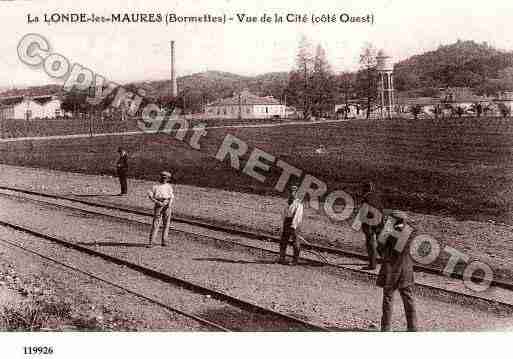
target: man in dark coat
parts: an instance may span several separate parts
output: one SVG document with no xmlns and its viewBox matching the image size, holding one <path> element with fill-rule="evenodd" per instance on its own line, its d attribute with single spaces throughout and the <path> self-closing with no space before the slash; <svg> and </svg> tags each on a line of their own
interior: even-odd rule
<svg viewBox="0 0 513 359">
<path fill-rule="evenodd" d="M 120 196 L 121 195 L 126 195 L 127 193 L 127 186 L 128 164 L 128 155 L 126 151 L 122 148 L 120 146 L 118 149 L 119 157 L 117 161 L 116 168 L 117 166 L 117 175 L 119 179 L 121 190 Z"/>
<path fill-rule="evenodd" d="M 370 270 L 376 270 L 377 254 L 377 235 L 382 224 L 374 225 L 370 225 L 366 223 L 362 223 L 362 231 L 364 232 L 366 240 L 366 245 L 369 261 L 369 265 L 363 269 Z M 381 199 L 378 193 L 376 192 L 375 187 L 373 182 L 368 182 L 365 187 L 365 192 L 363 196 L 363 202 L 375 208 L 381 212 L 383 211 L 383 207 Z"/>
<path fill-rule="evenodd" d="M 393 308 L 393 300 L 395 292 L 399 291 L 403 302 L 407 323 L 407 327 L 408 331 L 417 331 L 417 323 L 416 308 L 413 293 L 414 280 L 413 259 L 411 258 L 409 242 L 408 241 L 400 253 L 396 247 L 396 244 L 398 239 L 390 235 L 382 241 L 378 241 L 378 251 L 384 260 L 380 270 L 376 284 L 383 288 L 383 297 L 381 327 L 381 331 L 390 331 Z M 390 215 L 395 220 L 394 229 L 397 231 L 401 231 L 405 224 L 407 217 L 406 213 L 399 211 L 393 211 Z M 408 237 L 413 239 L 413 236 Z"/>
</svg>

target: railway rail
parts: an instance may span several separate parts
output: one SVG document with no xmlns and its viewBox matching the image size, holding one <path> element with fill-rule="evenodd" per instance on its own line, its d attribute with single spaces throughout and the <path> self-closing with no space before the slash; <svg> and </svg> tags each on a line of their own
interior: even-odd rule
<svg viewBox="0 0 513 359">
<path fill-rule="evenodd" d="M 43 259 L 44 260 L 58 265 L 71 271 L 79 273 L 93 279 L 107 284 L 146 301 L 170 311 L 194 320 L 201 324 L 219 331 L 229 332 L 230 329 L 194 314 L 166 304 L 160 301 L 138 292 L 132 290 L 100 277 L 94 274 L 63 262 L 59 260 L 30 249 L 24 246 L 5 239 L 0 237 L 0 242 L 4 243 Z"/>
<path fill-rule="evenodd" d="M 28 227 L 5 221 L 0 221 L 0 225 L 42 239 L 46 240 L 63 247 L 88 255 L 102 259 L 110 263 L 119 265 L 141 273 L 146 276 L 206 297 L 210 299 L 219 301 L 226 305 L 231 306 L 248 314 L 243 319 L 254 321 L 251 325 L 252 330 L 281 331 L 330 331 L 331 329 L 320 326 L 293 316 L 266 308 L 254 303 L 237 298 L 221 291 L 215 290 L 132 262 L 84 246 L 53 235 L 49 235 Z M 57 259 L 42 255 L 23 246 L 1 238 L 0 241 L 14 246 L 75 271 L 117 287 L 160 306 L 193 319 L 207 326 L 223 331 L 233 331 L 246 329 L 237 326 L 230 328 L 225 325 L 179 309 L 170 306 L 124 287 L 103 279 L 98 276 L 75 267 L 68 265 Z M 342 327 L 335 330 L 344 330 Z"/>
<path fill-rule="evenodd" d="M 31 190 L 16 188 L 17 187 L 0 186 L 0 190 L 4 190 L 31 195 L 61 200 L 65 200 L 103 209 L 112 210 L 148 217 L 153 217 L 150 211 L 139 208 L 122 205 L 117 205 L 70 196 L 66 196 L 44 193 Z M 262 234 L 255 231 L 245 230 L 230 227 L 218 224 L 214 224 L 193 218 L 173 217 L 173 221 L 231 234 L 244 236 L 253 239 L 275 242 L 279 244 L 279 237 Z M 366 255 L 345 249 L 308 243 L 303 243 L 302 248 L 320 253 L 325 253 L 363 260 L 369 260 Z M 414 265 L 414 271 L 445 277 L 447 276 L 441 269 L 426 266 Z M 508 290 L 513 291 L 513 283 L 510 283 L 495 279 L 490 284 L 491 286 Z M 452 273 L 450 277 L 461 280 L 464 279 L 462 273 Z"/>
<path fill-rule="evenodd" d="M 151 217 L 151 214 L 140 209 L 128 207 L 118 207 L 111 204 L 58 195 L 42 193 L 29 190 L 0 186 L 0 190 L 8 191 L 33 196 L 73 202 L 93 207 L 148 217 Z M 207 223 L 193 219 L 178 218 L 173 221 L 200 227 L 219 232 L 244 236 L 248 238 L 277 242 L 278 238 L 259 234 Z M 106 213 L 98 212 L 76 207 L 16 195 L 8 194 L 0 192 L 0 195 L 11 197 L 16 197 L 26 199 L 48 205 L 81 212 L 93 215 L 114 218 L 112 219 L 150 226 L 149 223 Z M 473 295 L 449 289 L 432 286 L 427 284 L 415 283 L 418 287 L 432 291 L 436 291 L 441 292 L 450 296 L 459 296 L 466 299 L 483 301 L 490 304 L 497 304 L 506 306 L 513 309 L 513 304 L 480 296 Z M 204 234 L 173 228 L 173 231 L 182 232 L 208 238 L 209 239 L 274 254 L 278 254 L 276 251 L 224 238 L 222 239 Z M 318 251 L 326 253 L 365 260 L 367 257 L 358 253 L 347 251 L 341 249 L 309 244 L 303 246 L 313 251 Z M 369 276 L 376 276 L 375 273 L 352 268 L 334 263 L 327 263 L 322 256 L 319 260 L 311 258 L 302 258 L 312 264 L 323 266 L 327 265 L 347 271 L 363 273 Z M 415 267 L 417 271 L 443 276 L 442 272 L 431 268 Z M 513 286 L 508 283 L 498 282 L 496 281 L 491 284 L 508 290 L 512 290 Z"/>
</svg>

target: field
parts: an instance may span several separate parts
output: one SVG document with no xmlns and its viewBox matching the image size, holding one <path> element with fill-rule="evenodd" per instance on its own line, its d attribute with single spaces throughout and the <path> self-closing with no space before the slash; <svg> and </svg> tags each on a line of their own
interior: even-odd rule
<svg viewBox="0 0 513 359">
<path fill-rule="evenodd" d="M 200 142 L 202 147 L 199 151 L 167 134 L 38 141 L 24 141 L 0 144 L 1 163 L 23 165 L 98 174 L 113 174 L 113 165 L 116 159 L 116 148 L 121 144 L 129 150 L 132 177 L 150 179 L 161 169 L 170 169 L 178 183 L 264 194 L 279 195 L 272 189 L 281 171 L 274 167 L 264 184 L 231 168 L 228 161 L 221 163 L 213 158 L 228 132 L 247 142 L 251 149 L 257 147 L 327 182 L 330 190 L 341 188 L 356 194 L 360 193 L 362 180 L 375 179 L 379 191 L 383 193 L 387 207 L 396 207 L 424 213 L 449 215 L 461 219 L 489 220 L 512 223 L 510 212 L 513 207 L 513 156 L 513 124 L 508 119 L 488 118 L 464 118 L 441 121 L 391 120 L 387 121 L 371 120 L 255 128 L 210 129 Z M 326 151 L 315 151 L 322 145 Z"/>
<path fill-rule="evenodd" d="M 4 120 L 0 121 L 0 138 L 37 137 L 44 136 L 79 134 L 91 134 L 135 131 L 139 130 L 136 119 L 132 118 L 124 121 L 107 119 L 95 119 L 91 121 L 85 117 L 83 118 L 57 119 L 44 120 L 38 119 L 27 120 L 15 119 Z M 215 126 L 239 124 L 270 123 L 285 122 L 290 120 L 278 119 L 215 119 L 189 120 L 193 124 L 203 122 L 211 126 Z"/>
</svg>

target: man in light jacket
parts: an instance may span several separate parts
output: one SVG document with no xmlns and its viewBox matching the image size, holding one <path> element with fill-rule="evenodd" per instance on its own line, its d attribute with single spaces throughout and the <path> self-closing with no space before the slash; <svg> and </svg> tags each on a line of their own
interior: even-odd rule
<svg viewBox="0 0 513 359">
<path fill-rule="evenodd" d="M 280 244 L 280 251 L 279 264 L 288 264 L 285 259 L 286 251 L 289 241 L 292 240 L 292 243 L 294 252 L 292 264 L 294 265 L 298 264 L 300 249 L 299 239 L 296 232 L 302 220 L 304 207 L 301 199 L 297 197 L 298 186 L 292 186 L 290 189 L 289 198 L 283 212 L 283 229 Z"/>
<path fill-rule="evenodd" d="M 161 242 L 162 246 L 166 246 L 167 242 L 171 218 L 172 204 L 174 200 L 174 194 L 172 186 L 170 183 L 171 177 L 171 173 L 165 171 L 160 173 L 160 183 L 156 185 L 148 192 L 148 196 L 154 204 L 154 213 L 151 232 L 150 231 L 149 246 L 151 246 L 155 240 L 162 221 L 164 222 L 164 227 L 162 233 L 162 240 Z"/>
</svg>

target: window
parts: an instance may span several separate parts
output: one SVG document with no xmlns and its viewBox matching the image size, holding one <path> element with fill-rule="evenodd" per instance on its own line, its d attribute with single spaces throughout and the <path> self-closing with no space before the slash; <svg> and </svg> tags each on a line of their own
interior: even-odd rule
<svg viewBox="0 0 513 359">
<path fill-rule="evenodd" d="M 266 115 L 268 112 L 268 107 L 266 107 L 265 109 Z"/>
<path fill-rule="evenodd" d="M 56 117 L 60 117 L 61 115 L 61 110 L 60 109 L 56 109 L 55 111 L 55 115 Z"/>
<path fill-rule="evenodd" d="M 32 116 L 32 112 L 31 110 L 27 110 L 25 114 L 26 118 L 26 119 L 30 119 Z"/>
</svg>

